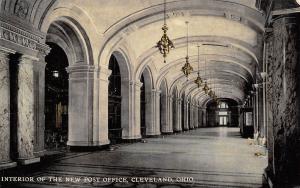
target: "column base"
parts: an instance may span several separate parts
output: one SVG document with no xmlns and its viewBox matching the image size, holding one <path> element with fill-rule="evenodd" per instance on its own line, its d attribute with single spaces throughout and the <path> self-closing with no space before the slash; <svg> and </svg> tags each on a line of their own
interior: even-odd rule
<svg viewBox="0 0 300 188">
<path fill-rule="evenodd" d="M 175 132 L 163 132 L 160 134 L 165 135 L 171 135 Z"/>
<path fill-rule="evenodd" d="M 23 159 L 19 159 L 17 160 L 20 165 L 27 165 L 37 163 L 41 162 L 40 161 L 40 157 L 34 157 L 36 158 Z"/>
<path fill-rule="evenodd" d="M 137 135 L 133 136 L 124 136 L 123 135 L 122 140 L 131 140 L 140 139 L 143 137 L 140 135 Z"/>
<path fill-rule="evenodd" d="M 17 165 L 17 163 L 15 162 L 3 162 L 5 163 L 0 163 L 0 171 L 3 170 L 16 167 Z"/>
<path fill-rule="evenodd" d="M 156 136 L 160 136 L 161 135 L 160 131 L 159 133 L 152 132 L 154 133 L 147 133 L 146 131 L 146 137 Z"/>
<path fill-rule="evenodd" d="M 141 135 L 138 135 L 134 136 L 126 136 L 122 137 L 122 142 L 127 143 L 131 143 L 140 142 L 142 140 L 142 136 Z"/>
<path fill-rule="evenodd" d="M 269 176 L 267 171 L 266 170 L 265 168 L 263 175 L 263 182 L 262 180 L 263 184 L 263 187 L 267 187 L 272 188 L 274 187 L 272 180 Z"/>
<path fill-rule="evenodd" d="M 266 146 L 267 141 L 265 137 L 261 138 L 258 138 L 259 145 L 267 147 Z"/>
<path fill-rule="evenodd" d="M 183 130 L 175 130 L 174 133 L 179 133 L 183 132 Z"/>
<path fill-rule="evenodd" d="M 146 138 L 157 138 L 161 137 L 161 134 L 157 135 L 146 135 Z"/>
<path fill-rule="evenodd" d="M 46 150 L 40 150 L 42 151 L 38 151 L 34 152 L 34 156 L 41 157 L 45 155 Z"/>
<path fill-rule="evenodd" d="M 274 188 L 288 187 L 291 188 L 299 188 L 300 184 L 299 180 L 289 180 L 289 181 L 284 183 L 276 182 L 276 178 L 275 180 L 274 178 L 267 169 L 265 169 L 263 175 L 263 187 Z"/>
<path fill-rule="evenodd" d="M 138 138 L 136 139 L 122 139 L 122 142 L 125 143 L 132 143 L 141 142 L 142 138 Z"/>
<path fill-rule="evenodd" d="M 67 142 L 67 146 L 73 147 L 73 146 L 77 147 L 75 146 L 92 146 L 90 147 L 98 146 L 102 146 L 110 144 L 110 141 L 108 140 L 104 141 L 69 141 Z"/>
</svg>

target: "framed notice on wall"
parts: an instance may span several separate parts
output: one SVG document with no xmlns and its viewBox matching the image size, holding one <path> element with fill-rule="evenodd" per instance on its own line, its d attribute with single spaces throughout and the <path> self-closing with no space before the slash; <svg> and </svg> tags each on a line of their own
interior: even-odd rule
<svg viewBox="0 0 300 188">
<path fill-rule="evenodd" d="M 246 117 L 245 120 L 246 118 L 246 126 L 252 126 L 253 124 L 252 116 L 253 116 L 252 112 L 247 112 L 245 113 Z"/>
</svg>

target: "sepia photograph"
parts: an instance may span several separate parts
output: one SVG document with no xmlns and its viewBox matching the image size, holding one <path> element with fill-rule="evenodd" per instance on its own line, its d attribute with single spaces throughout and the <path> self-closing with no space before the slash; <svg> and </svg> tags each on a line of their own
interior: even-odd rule
<svg viewBox="0 0 300 188">
<path fill-rule="evenodd" d="M 300 0 L 0 0 L 0 188 L 193 188 L 300 188 L 300 86 Z"/>
</svg>

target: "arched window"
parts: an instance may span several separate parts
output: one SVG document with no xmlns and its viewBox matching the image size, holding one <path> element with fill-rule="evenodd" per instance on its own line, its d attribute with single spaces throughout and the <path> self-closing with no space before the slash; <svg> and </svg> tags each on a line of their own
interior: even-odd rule
<svg viewBox="0 0 300 188">
<path fill-rule="evenodd" d="M 142 84 L 141 90 L 140 97 L 141 104 L 140 102 L 141 108 L 140 112 L 141 124 L 141 136 L 144 137 L 146 136 L 146 122 L 145 115 L 146 117 L 145 111 L 146 113 L 146 101 L 145 84 L 144 76 L 142 73 L 141 78 L 140 80 Z"/>
<path fill-rule="evenodd" d="M 229 122 L 229 118 L 228 105 L 226 102 L 221 102 L 218 106 L 219 110 L 218 111 L 218 121 L 220 126 L 227 126 Z"/>
<path fill-rule="evenodd" d="M 112 55 L 109 62 L 109 68 L 112 72 L 109 78 L 108 95 L 108 121 L 109 135 L 108 135 L 110 140 L 113 144 L 120 141 L 122 138 L 121 117 L 121 78 L 119 66 L 117 61 L 114 55 Z"/>
<path fill-rule="evenodd" d="M 218 108 L 223 109 L 227 109 L 228 108 L 228 104 L 224 102 L 221 102 L 218 106 Z"/>
</svg>

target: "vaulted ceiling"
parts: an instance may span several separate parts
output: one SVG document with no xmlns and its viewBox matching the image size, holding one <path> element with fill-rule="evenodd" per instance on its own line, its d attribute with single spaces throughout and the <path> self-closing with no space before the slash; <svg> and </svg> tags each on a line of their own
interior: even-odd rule
<svg viewBox="0 0 300 188">
<path fill-rule="evenodd" d="M 162 35 L 163 15 L 163 0 L 54 0 L 50 1 L 40 0 L 0 0 L 0 4 L 7 10 L 20 1 L 28 2 L 32 14 L 26 17 L 29 22 L 33 23 L 35 29 L 43 31 L 42 24 L 49 14 L 62 7 L 78 13 L 78 17 L 84 14 L 86 19 L 93 27 L 89 37 L 94 48 L 105 48 L 105 44 L 115 40 L 116 45 L 121 42 L 126 44 L 135 60 L 130 62 L 135 70 L 150 64 L 157 70 L 157 79 L 166 78 L 169 87 L 177 85 L 188 94 L 192 94 L 196 99 L 205 102 L 209 99 L 193 82 L 197 75 L 198 53 L 196 45 L 200 46 L 200 76 L 207 80 L 209 84 L 221 98 L 231 98 L 240 102 L 245 98 L 246 91 L 255 81 L 258 69 L 261 65 L 262 59 L 262 36 L 264 31 L 265 15 L 255 7 L 256 0 L 167 0 L 167 14 L 168 34 L 175 46 L 168 56 L 166 65 L 163 63 L 163 59 L 155 45 Z M 186 50 L 186 26 L 185 21 L 189 21 L 189 34 L 190 38 L 189 51 L 190 61 L 195 70 L 188 79 L 181 73 L 181 68 L 185 62 Z M 92 49 L 98 52 L 101 53 L 101 49 Z"/>
</svg>

